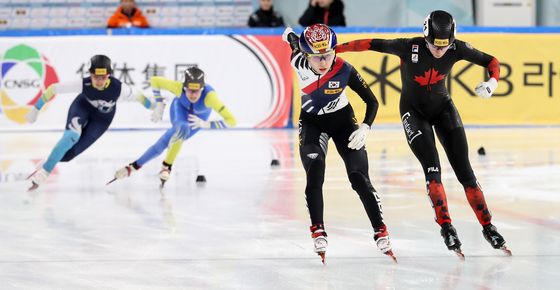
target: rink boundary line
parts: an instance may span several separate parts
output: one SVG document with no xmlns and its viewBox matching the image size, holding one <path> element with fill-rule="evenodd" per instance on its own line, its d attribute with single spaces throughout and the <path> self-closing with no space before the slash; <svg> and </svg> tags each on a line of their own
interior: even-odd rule
<svg viewBox="0 0 560 290">
<path fill-rule="evenodd" d="M 91 263 L 95 262 L 110 263 L 148 262 L 193 262 L 206 261 L 210 262 L 231 261 L 279 261 L 302 260 L 316 261 L 317 257 L 300 257 L 272 258 L 264 257 L 262 258 L 188 258 L 166 259 L 105 259 L 61 260 L 42 260 L 4 261 L 0 261 L 0 264 L 18 264 L 41 263 Z M 515 251 L 512 257 L 506 256 L 502 254 L 488 255 L 472 255 L 464 254 L 467 262 L 469 258 L 472 259 L 498 258 L 511 259 L 516 257 L 527 258 L 547 257 L 554 258 L 560 258 L 560 254 L 539 254 L 535 255 L 527 254 L 515 254 Z M 423 258 L 438 259 L 452 259 L 457 260 L 457 257 L 450 253 L 449 255 L 409 256 L 397 256 L 398 261 Z M 392 263 L 390 259 L 384 256 L 374 257 L 338 257 L 328 256 L 328 260 L 384 260 Z"/>
<path fill-rule="evenodd" d="M 555 125 L 545 124 L 509 125 L 468 124 L 463 126 L 467 129 L 522 129 L 527 128 L 550 129 L 560 128 L 560 124 Z M 272 131 L 285 130 L 297 130 L 297 128 L 291 128 L 285 127 L 283 128 L 230 128 L 219 130 L 206 129 L 205 132 L 232 131 L 264 131 L 268 130 Z M 0 129 L 0 134 L 7 133 L 40 133 L 59 132 L 63 132 L 63 129 L 35 129 L 31 130 L 27 129 Z M 157 131 L 164 131 L 170 129 L 166 127 L 164 128 L 115 128 L 109 129 L 106 131 L 115 132 L 127 132 L 142 131 L 146 132 Z M 402 126 L 399 122 L 394 124 L 383 124 L 373 125 L 371 131 L 382 130 L 402 129 Z"/>
</svg>

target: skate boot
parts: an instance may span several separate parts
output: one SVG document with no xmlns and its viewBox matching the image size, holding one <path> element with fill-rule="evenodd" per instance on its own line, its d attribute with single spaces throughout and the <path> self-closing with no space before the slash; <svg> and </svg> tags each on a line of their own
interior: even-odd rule
<svg viewBox="0 0 560 290">
<path fill-rule="evenodd" d="M 459 239 L 455 228 L 449 223 L 445 223 L 441 225 L 441 230 L 440 232 L 448 249 L 455 252 L 460 259 L 464 260 L 464 255 L 461 250 L 461 243 Z"/>
<path fill-rule="evenodd" d="M 391 241 L 390 243 L 388 232 L 385 224 L 382 226 L 376 229 L 374 229 L 374 242 L 375 240 L 377 246 L 382 253 L 392 258 L 395 263 L 398 263 L 396 258 L 392 250 Z"/>
<path fill-rule="evenodd" d="M 32 185 L 31 186 L 28 190 L 28 191 L 32 191 L 38 188 L 40 184 L 41 184 L 48 178 L 49 174 L 46 170 L 41 167 L 35 171 L 29 176 L 26 178 L 31 181 Z"/>
<path fill-rule="evenodd" d="M 116 171 L 113 179 L 106 184 L 107 185 L 108 185 L 117 180 L 123 179 L 130 176 L 133 172 L 137 170 L 133 163 L 130 164 Z"/>
<path fill-rule="evenodd" d="M 169 179 L 172 165 L 165 162 L 163 162 L 162 165 L 162 167 L 159 173 L 159 177 L 161 182 L 160 187 L 162 190 L 165 184 Z"/>
<path fill-rule="evenodd" d="M 324 225 L 322 224 L 315 224 L 310 227 L 310 229 L 312 234 L 311 237 L 313 238 L 314 244 L 314 251 L 321 257 L 323 265 L 324 263 L 325 265 L 325 255 L 326 249 L 328 245 L 327 236 L 327 234 L 324 229 Z"/>
<path fill-rule="evenodd" d="M 497 229 L 494 225 L 490 224 L 484 226 L 482 232 L 484 237 L 490 244 L 494 249 L 499 249 L 503 251 L 506 255 L 510 256 L 512 255 L 511 251 L 507 248 L 505 244 L 506 242 L 502 235 L 498 233 Z"/>
</svg>

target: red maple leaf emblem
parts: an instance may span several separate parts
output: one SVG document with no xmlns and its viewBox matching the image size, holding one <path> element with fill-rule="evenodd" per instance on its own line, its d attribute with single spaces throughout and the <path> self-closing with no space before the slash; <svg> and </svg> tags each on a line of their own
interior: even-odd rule
<svg viewBox="0 0 560 290">
<path fill-rule="evenodd" d="M 439 75 L 438 71 L 433 68 L 431 68 L 431 69 L 425 72 L 423 76 L 414 76 L 414 80 L 422 86 L 425 86 L 435 84 L 440 81 L 444 79 L 445 79 L 446 75 L 444 74 Z"/>
</svg>

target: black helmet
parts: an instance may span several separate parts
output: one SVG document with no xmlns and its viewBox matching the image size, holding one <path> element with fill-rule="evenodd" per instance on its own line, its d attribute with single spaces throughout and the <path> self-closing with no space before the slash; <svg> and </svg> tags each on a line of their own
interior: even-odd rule
<svg viewBox="0 0 560 290">
<path fill-rule="evenodd" d="M 188 89 L 194 90 L 198 90 L 203 88 L 205 84 L 204 72 L 199 68 L 195 66 L 193 66 L 185 70 L 185 72 L 184 87 Z"/>
<path fill-rule="evenodd" d="M 90 65 L 89 70 L 90 74 L 95 75 L 101 75 L 112 74 L 112 69 L 111 62 L 110 58 L 105 55 L 94 55 L 90 60 Z"/>
<path fill-rule="evenodd" d="M 430 13 L 425 19 L 423 27 L 423 31 L 425 39 L 431 44 L 438 46 L 444 47 L 450 45 L 454 42 L 455 38 L 456 30 L 456 25 L 452 15 L 445 11 L 437 10 Z"/>
</svg>

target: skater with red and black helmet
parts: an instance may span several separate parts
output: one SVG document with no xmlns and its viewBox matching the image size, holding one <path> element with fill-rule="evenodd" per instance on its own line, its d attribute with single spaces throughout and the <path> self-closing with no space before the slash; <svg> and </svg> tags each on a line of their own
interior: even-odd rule
<svg viewBox="0 0 560 290">
<path fill-rule="evenodd" d="M 336 35 L 332 29 L 322 23 L 306 27 L 299 37 L 288 27 L 283 34 L 283 39 L 290 44 L 292 50 L 291 63 L 297 73 L 300 84 L 302 98 L 299 126 L 299 146 L 301 159 L 306 172 L 307 180 L 305 194 L 312 224 L 310 228 L 314 244 L 314 251 L 321 256 L 324 262 L 326 249 L 328 244 L 323 217 L 323 195 L 322 188 L 325 172 L 325 157 L 327 152 L 328 140 L 332 138 L 340 155 L 344 161 L 348 177 L 354 190 L 358 193 L 369 218 L 374 231 L 374 239 L 378 248 L 385 254 L 396 260 L 393 254 L 386 226 L 383 221 L 381 202 L 369 178 L 367 154 L 365 148 L 366 138 L 378 109 L 378 102 L 374 95 L 355 68 L 340 58 L 337 58 L 334 49 L 336 45 Z M 352 108 L 344 92 L 347 86 L 356 92 L 367 105 L 364 121 L 358 125 Z"/>
<path fill-rule="evenodd" d="M 432 126 L 433 126 L 459 181 L 463 186 L 469 203 L 483 228 L 482 233 L 494 249 L 502 249 L 506 254 L 511 255 L 505 244 L 505 240 L 490 221 L 492 217 L 479 184 L 472 169 L 468 156 L 468 147 L 463 124 L 445 85 L 445 79 L 455 62 L 464 60 L 487 68 L 490 77 L 475 88 L 475 93 L 481 98 L 490 98 L 497 87 L 500 75 L 499 62 L 495 57 L 475 49 L 468 43 L 455 38 L 456 24 L 452 16 L 444 11 L 438 10 L 430 13 L 425 19 L 423 29 L 424 37 L 392 39 L 394 40 L 374 39 L 356 40 L 337 46 L 336 51 L 341 52 L 372 50 L 397 55 L 401 60 L 401 69 L 402 91 L 400 101 L 400 110 L 401 118 L 409 146 L 421 164 L 424 171 L 428 194 L 436 215 L 436 221 L 441 227 L 441 234 L 448 249 L 454 251 L 462 258 L 461 244 L 456 231 L 451 222 L 446 196 L 441 179 L 441 169 Z"/>
</svg>

